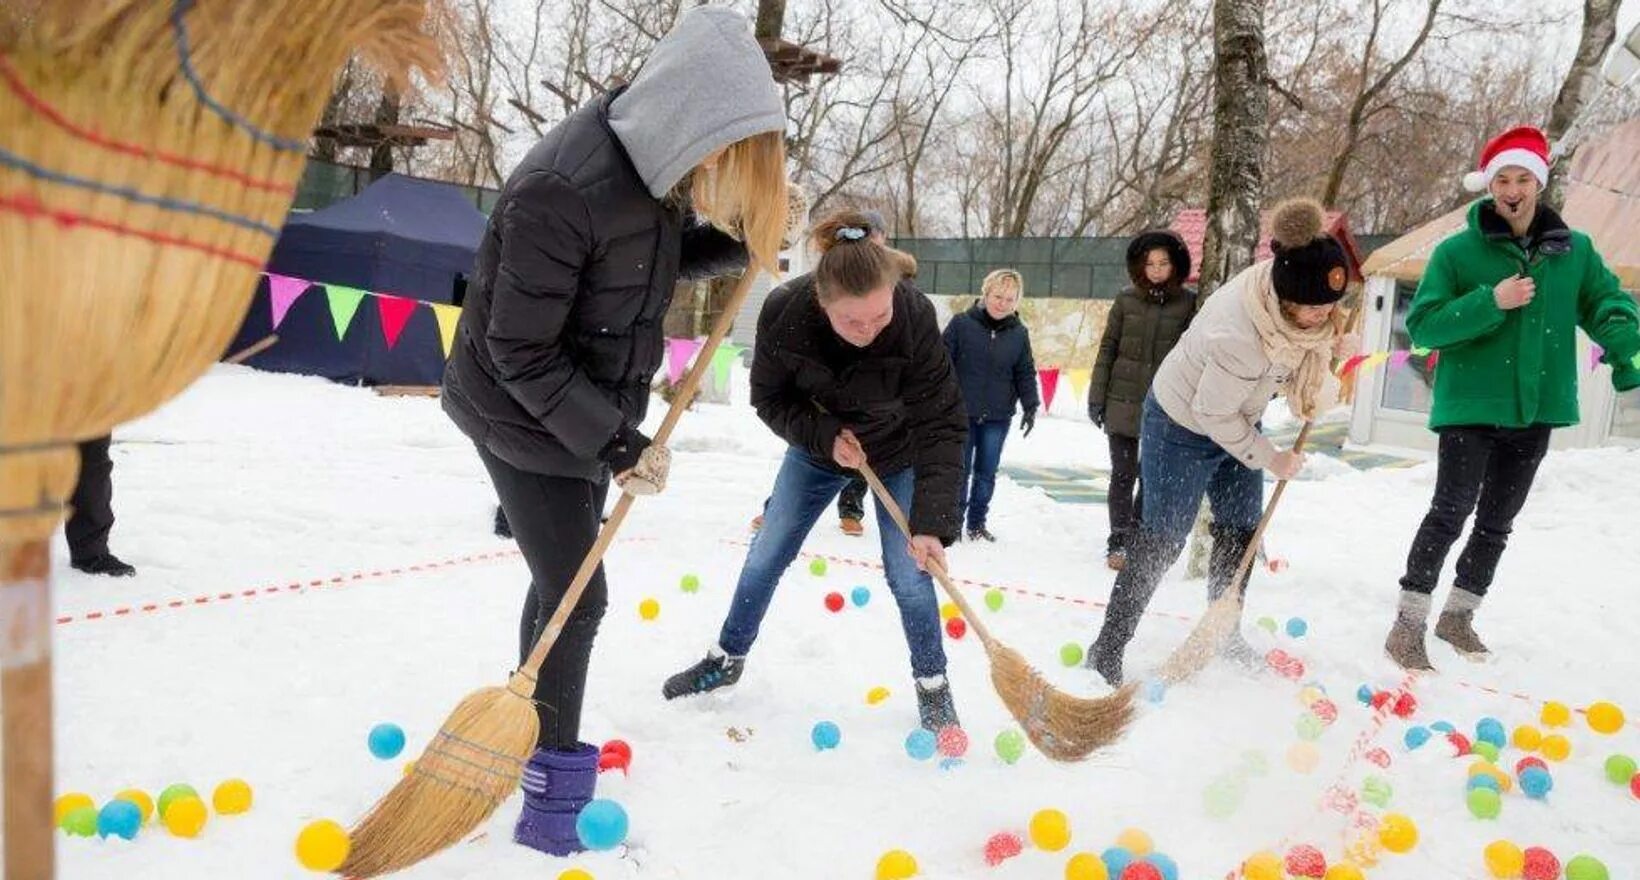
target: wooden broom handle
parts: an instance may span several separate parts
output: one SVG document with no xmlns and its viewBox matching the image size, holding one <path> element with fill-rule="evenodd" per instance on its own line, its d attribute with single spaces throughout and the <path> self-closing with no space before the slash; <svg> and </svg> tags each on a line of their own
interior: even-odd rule
<svg viewBox="0 0 1640 880">
<path fill-rule="evenodd" d="M 1282 479 L 1278 483 L 1255 530 L 1252 538 L 1241 559 L 1228 591 L 1233 590 L 1239 595 L 1242 591 L 1264 534 L 1273 518 L 1274 513 L 1290 480 Z M 1305 421 L 1292 447 L 1293 452 L 1302 452 L 1313 426 L 1313 421 Z"/>
<path fill-rule="evenodd" d="M 519 671 L 532 680 L 536 678 L 543 663 L 614 539 L 634 501 L 634 496 L 622 492 L 615 506 L 529 656 Z M 756 267 L 749 265 L 740 277 L 703 347 L 699 350 L 660 427 L 651 440 L 654 445 L 664 446 L 696 393 L 717 349 L 728 334 L 757 274 Z"/>
</svg>

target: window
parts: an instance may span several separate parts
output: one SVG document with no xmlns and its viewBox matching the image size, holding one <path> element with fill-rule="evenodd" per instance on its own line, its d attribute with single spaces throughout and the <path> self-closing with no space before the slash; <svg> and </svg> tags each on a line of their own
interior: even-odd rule
<svg viewBox="0 0 1640 880">
<path fill-rule="evenodd" d="M 1610 435 L 1618 437 L 1640 439 L 1640 388 L 1615 395 Z"/>
<path fill-rule="evenodd" d="M 1431 408 L 1433 373 L 1427 364 L 1427 358 L 1414 356 L 1406 364 L 1396 367 L 1386 365 L 1383 373 L 1382 408 L 1414 413 L 1428 413 Z M 1396 286 L 1394 309 L 1389 347 L 1391 351 L 1403 351 L 1411 348 L 1412 344 L 1406 328 L 1406 321 L 1416 286 L 1405 282 L 1398 282 Z"/>
</svg>

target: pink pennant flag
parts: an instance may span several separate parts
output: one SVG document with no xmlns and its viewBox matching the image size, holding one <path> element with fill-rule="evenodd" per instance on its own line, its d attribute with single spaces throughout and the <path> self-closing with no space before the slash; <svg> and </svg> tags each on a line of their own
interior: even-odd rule
<svg viewBox="0 0 1640 880">
<path fill-rule="evenodd" d="M 377 293 L 374 297 L 377 303 L 381 328 L 389 349 L 394 349 L 409 319 L 419 305 L 417 300 Z"/>
<path fill-rule="evenodd" d="M 308 289 L 310 283 L 306 280 L 272 273 L 268 273 L 272 319 L 272 328 L 276 330 L 281 324 L 293 303 Z"/>
<path fill-rule="evenodd" d="M 1397 368 L 1404 367 L 1408 362 L 1412 354 L 1409 350 L 1399 350 L 1391 353 L 1389 357 L 1389 363 L 1392 368 Z"/>
<path fill-rule="evenodd" d="M 676 385 L 687 371 L 689 363 L 701 347 L 701 342 L 695 339 L 687 338 L 669 338 L 667 342 L 667 348 L 668 360 L 667 364 L 669 384 Z"/>
<path fill-rule="evenodd" d="M 1039 382 L 1041 387 L 1043 408 L 1045 412 L 1050 411 L 1060 375 L 1060 368 L 1044 368 L 1038 370 Z"/>
<path fill-rule="evenodd" d="M 1604 354 L 1603 348 L 1597 344 L 1591 344 L 1590 353 L 1590 364 L 1589 368 L 1591 372 L 1597 369 Z"/>
</svg>

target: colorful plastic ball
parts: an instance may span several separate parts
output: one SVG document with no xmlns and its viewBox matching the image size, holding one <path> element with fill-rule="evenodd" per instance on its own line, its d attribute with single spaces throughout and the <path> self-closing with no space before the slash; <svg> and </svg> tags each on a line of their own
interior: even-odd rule
<svg viewBox="0 0 1640 880">
<path fill-rule="evenodd" d="M 1324 880 L 1365 880 L 1365 875 L 1360 868 L 1351 862 L 1339 862 L 1330 866 L 1324 876 Z"/>
<path fill-rule="evenodd" d="M 1486 717 L 1477 722 L 1475 741 L 1480 742 L 1488 742 L 1500 748 L 1507 746 L 1507 734 L 1503 723 L 1496 718 Z"/>
<path fill-rule="evenodd" d="M 1571 721 L 1571 710 L 1566 704 L 1554 701 L 1544 703 L 1540 716 L 1540 723 L 1546 727 L 1561 727 L 1569 725 Z"/>
<path fill-rule="evenodd" d="M 1256 853 L 1245 860 L 1242 865 L 1242 873 L 1246 880 L 1284 880 L 1285 865 L 1281 857 L 1272 852 L 1265 851 Z"/>
<path fill-rule="evenodd" d="M 1338 708 L 1331 700 L 1323 697 L 1310 705 L 1310 711 L 1326 725 L 1334 724 L 1338 717 Z"/>
<path fill-rule="evenodd" d="M 877 686 L 869 690 L 866 696 L 866 701 L 868 705 L 878 705 L 887 700 L 890 695 L 890 691 L 887 687 Z"/>
<path fill-rule="evenodd" d="M 945 757 L 961 757 L 965 755 L 969 747 L 969 737 L 961 727 L 956 725 L 949 725 L 940 729 L 936 735 L 936 746 L 939 753 Z"/>
<path fill-rule="evenodd" d="M 1071 835 L 1068 818 L 1062 811 L 1050 808 L 1037 811 L 1029 820 L 1028 833 L 1031 841 L 1036 847 L 1049 852 L 1058 852 L 1068 845 Z"/>
<path fill-rule="evenodd" d="M 1289 619 L 1285 625 L 1285 630 L 1288 636 L 1294 638 L 1300 638 L 1306 635 L 1308 630 L 1308 626 L 1305 620 L 1301 618 L 1295 617 Z"/>
<path fill-rule="evenodd" d="M 645 598 L 639 603 L 638 612 L 641 619 L 645 621 L 653 621 L 658 618 L 660 611 L 660 605 L 657 599 L 651 598 Z"/>
<path fill-rule="evenodd" d="M 397 724 L 383 723 L 373 727 L 368 734 L 368 746 L 372 755 L 381 760 L 389 760 L 397 757 L 404 749 L 406 740 L 405 733 Z M 163 803 L 160 811 L 164 812 Z"/>
<path fill-rule="evenodd" d="M 606 754 L 613 753 L 621 755 L 629 763 L 633 753 L 630 744 L 624 740 L 616 738 L 605 742 L 600 748 L 600 754 Z"/>
<path fill-rule="evenodd" d="M 295 852 L 300 865 L 312 871 L 329 873 L 335 871 L 345 861 L 351 850 L 351 840 L 346 830 L 336 822 L 329 820 L 319 820 L 310 823 L 302 829 L 295 842 Z"/>
<path fill-rule="evenodd" d="M 99 836 L 103 838 L 113 835 L 129 840 L 134 839 L 143 823 L 141 809 L 136 805 L 126 800 L 116 799 L 106 804 L 97 815 L 96 829 Z"/>
<path fill-rule="evenodd" d="M 984 602 L 987 608 L 992 612 L 996 612 L 1001 610 L 1005 602 L 1005 597 L 1002 591 L 995 589 L 990 589 L 984 595 Z"/>
<path fill-rule="evenodd" d="M 54 803 L 54 826 L 61 827 L 67 815 L 81 808 L 89 808 L 96 809 L 95 801 L 88 794 L 75 792 L 62 795 L 57 798 Z"/>
<path fill-rule="evenodd" d="M 1297 697 L 1301 705 L 1307 708 L 1311 707 L 1314 703 L 1324 697 L 1324 692 L 1318 687 L 1312 684 L 1307 684 L 1299 690 Z"/>
<path fill-rule="evenodd" d="M 1451 734 L 1456 732 L 1455 726 L 1445 721 L 1437 721 L 1428 726 L 1433 731 L 1445 734 Z"/>
<path fill-rule="evenodd" d="M 628 832 L 629 822 L 626 812 L 617 802 L 605 799 L 595 799 L 583 807 L 576 819 L 575 826 L 577 837 L 586 848 L 597 851 L 613 849 L 625 840 Z"/>
<path fill-rule="evenodd" d="M 78 806 L 66 813 L 57 825 L 70 836 L 91 837 L 97 833 L 99 814 L 98 810 L 93 806 Z"/>
<path fill-rule="evenodd" d="M 1383 816 L 1378 829 L 1379 841 L 1385 849 L 1393 853 L 1402 854 L 1409 852 L 1417 845 L 1419 834 L 1416 824 L 1408 817 L 1397 813 L 1388 813 Z"/>
<path fill-rule="evenodd" d="M 681 590 L 686 593 L 694 593 L 698 592 L 701 586 L 700 578 L 694 574 L 685 574 L 682 578 L 680 584 Z"/>
<path fill-rule="evenodd" d="M 835 613 L 841 612 L 845 606 L 846 602 L 841 593 L 835 592 L 830 592 L 825 595 L 824 600 L 824 607 L 829 611 Z"/>
<path fill-rule="evenodd" d="M 1020 855 L 1023 851 L 1023 842 L 1018 835 L 1006 832 L 999 832 L 988 839 L 984 849 L 984 857 L 988 866 L 995 867 L 1007 859 Z"/>
<path fill-rule="evenodd" d="M 1367 684 L 1363 684 L 1358 687 L 1356 694 L 1357 701 L 1366 706 L 1370 706 L 1375 695 L 1373 690 Z"/>
<path fill-rule="evenodd" d="M 1467 737 L 1461 733 L 1455 732 L 1446 734 L 1446 738 L 1451 747 L 1453 748 L 1455 757 L 1462 757 L 1473 753 L 1473 746 Z"/>
<path fill-rule="evenodd" d="M 1245 785 L 1235 778 L 1220 778 L 1205 788 L 1203 795 L 1203 805 L 1206 812 L 1211 818 L 1223 820 L 1231 817 L 1240 806 L 1245 794 Z"/>
<path fill-rule="evenodd" d="M 827 562 L 822 558 L 814 558 L 809 565 L 809 570 L 812 576 L 823 577 L 827 572 Z"/>
<path fill-rule="evenodd" d="M 1519 778 L 1522 791 L 1527 797 L 1537 800 L 1543 800 L 1553 788 L 1553 777 L 1546 769 L 1535 767 L 1530 767 L 1521 773 Z"/>
<path fill-rule="evenodd" d="M 1486 820 L 1495 819 L 1500 815 L 1502 807 L 1501 796 L 1498 791 L 1483 786 L 1479 786 L 1469 790 L 1467 797 L 1467 805 L 1470 812 L 1475 818 Z"/>
<path fill-rule="evenodd" d="M 1001 732 L 995 737 L 994 744 L 995 752 L 1004 763 L 1011 765 L 1016 763 L 1023 756 L 1026 745 L 1026 738 L 1019 730 L 1009 729 Z"/>
<path fill-rule="evenodd" d="M 953 602 L 945 602 L 940 607 L 940 614 L 942 621 L 947 621 L 959 617 L 961 613 L 960 608 Z"/>
<path fill-rule="evenodd" d="M 1179 880 L 1179 869 L 1176 862 L 1169 856 L 1158 852 L 1154 852 L 1144 857 L 1147 862 L 1156 867 L 1161 876 L 1162 880 Z"/>
<path fill-rule="evenodd" d="M 1472 776 L 1466 781 L 1466 791 L 1472 791 L 1479 788 L 1488 789 L 1500 795 L 1502 794 L 1502 785 L 1493 775 L 1483 773 Z"/>
<path fill-rule="evenodd" d="M 1629 785 L 1631 793 L 1636 799 L 1640 799 L 1640 773 L 1637 773 L 1630 781 Z"/>
<path fill-rule="evenodd" d="M 1134 828 L 1126 828 L 1118 834 L 1115 841 L 1116 845 L 1127 850 L 1136 857 L 1144 858 L 1154 851 L 1154 842 L 1150 835 L 1142 829 Z"/>
<path fill-rule="evenodd" d="M 1133 864 L 1134 858 L 1132 853 L 1121 847 L 1112 846 L 1101 853 L 1101 860 L 1104 864 L 1109 875 L 1114 878 L 1120 878 L 1129 865 Z"/>
<path fill-rule="evenodd" d="M 1615 754 L 1608 757 L 1604 764 L 1604 771 L 1608 780 L 1614 784 L 1621 785 L 1627 784 L 1640 770 L 1635 759 L 1626 755 Z"/>
<path fill-rule="evenodd" d="M 1432 736 L 1431 729 L 1420 726 L 1415 726 L 1407 729 L 1403 737 L 1404 744 L 1410 750 L 1415 750 L 1420 748 L 1428 742 Z"/>
<path fill-rule="evenodd" d="M 1416 713 L 1418 705 L 1416 698 L 1409 692 L 1402 692 L 1396 697 L 1391 711 L 1396 716 L 1404 719 L 1409 718 Z"/>
<path fill-rule="evenodd" d="M 1393 796 L 1393 788 L 1387 780 L 1379 776 L 1368 776 L 1363 782 L 1361 798 L 1368 803 L 1382 809 L 1387 807 Z"/>
<path fill-rule="evenodd" d="M 1515 771 L 1517 775 L 1523 772 L 1529 767 L 1538 767 L 1546 770 L 1549 768 L 1542 758 L 1535 756 L 1526 756 L 1519 760 L 1515 766 Z"/>
<path fill-rule="evenodd" d="M 1615 734 L 1621 730 L 1625 722 L 1625 717 L 1622 709 L 1613 703 L 1602 701 L 1591 704 L 1586 710 L 1586 719 L 1589 727 L 1598 733 L 1609 735 Z"/>
<path fill-rule="evenodd" d="M 1305 774 L 1313 772 L 1319 763 L 1321 757 L 1319 750 L 1313 743 L 1301 741 L 1293 745 L 1288 751 L 1286 757 L 1289 767 L 1298 773 Z"/>
<path fill-rule="evenodd" d="M 1392 764 L 1392 759 L 1388 752 L 1382 748 L 1374 747 L 1366 752 L 1364 756 L 1367 761 L 1381 768 L 1387 768 Z"/>
<path fill-rule="evenodd" d="M 1300 739 L 1313 742 L 1321 737 L 1325 729 L 1325 725 L 1319 717 L 1309 712 L 1304 712 L 1295 723 L 1295 730 Z"/>
<path fill-rule="evenodd" d="M 833 721 L 822 721 L 815 724 L 811 731 L 811 740 L 816 748 L 822 751 L 834 749 L 839 745 L 841 736 L 840 729 Z"/>
<path fill-rule="evenodd" d="M 1483 859 L 1488 871 L 1491 876 L 1500 880 L 1519 877 L 1524 867 L 1525 858 L 1522 849 L 1510 841 L 1500 839 L 1488 844 L 1483 851 Z"/>
<path fill-rule="evenodd" d="M 925 729 L 917 729 L 909 734 L 906 739 L 904 745 L 907 754 L 914 759 L 920 761 L 927 760 L 935 754 L 937 749 L 937 741 L 934 733 Z"/>
<path fill-rule="evenodd" d="M 558 875 L 557 880 L 595 880 L 592 874 L 584 870 L 577 868 L 571 868 Z"/>
<path fill-rule="evenodd" d="M 1066 880 L 1110 880 L 1108 869 L 1102 859 L 1092 853 L 1077 853 L 1066 863 L 1064 876 Z"/>
<path fill-rule="evenodd" d="M 169 786 L 162 791 L 157 802 L 157 810 L 162 822 L 171 804 L 180 799 L 190 797 L 198 798 L 198 793 L 189 785 L 180 783 Z"/>
<path fill-rule="evenodd" d="M 146 826 L 154 814 L 154 800 L 145 792 L 138 789 L 128 789 L 115 794 L 115 799 L 128 801 L 139 808 L 141 815 L 141 823 Z"/>
<path fill-rule="evenodd" d="M 1530 725 L 1519 725 L 1514 730 L 1511 736 L 1511 744 L 1518 749 L 1529 752 L 1534 751 L 1540 746 L 1543 736 L 1539 729 Z"/>
<path fill-rule="evenodd" d="M 1287 872 L 1294 877 L 1313 878 L 1313 880 L 1321 880 L 1325 875 L 1327 865 L 1325 855 L 1318 849 L 1305 843 L 1289 849 L 1285 862 Z"/>
<path fill-rule="evenodd" d="M 1059 658 L 1062 665 L 1066 667 L 1075 667 L 1082 663 L 1084 656 L 1084 650 L 1082 646 L 1074 642 L 1063 644 L 1059 651 Z"/>
<path fill-rule="evenodd" d="M 1490 742 L 1483 741 L 1473 743 L 1471 747 L 1473 754 L 1492 762 L 1498 761 L 1500 755 L 1500 751 L 1499 747 Z"/>
<path fill-rule="evenodd" d="M 1263 616 L 1256 621 L 1256 625 L 1260 628 L 1272 634 L 1276 633 L 1278 629 L 1278 625 L 1273 617 Z"/>
<path fill-rule="evenodd" d="M 1140 861 L 1131 862 L 1124 870 L 1120 876 L 1120 880 L 1165 880 L 1165 876 L 1159 868 L 1147 861 Z"/>
<path fill-rule="evenodd" d="M 915 858 L 909 853 L 903 850 L 892 850 L 883 854 L 878 860 L 875 871 L 875 880 L 906 880 L 916 875 L 919 869 Z"/>
<path fill-rule="evenodd" d="M 614 770 L 620 770 L 625 773 L 630 771 L 629 758 L 617 752 L 601 752 L 598 758 L 598 772 L 604 772 Z"/>
<path fill-rule="evenodd" d="M 175 836 L 185 838 L 193 838 L 199 835 L 207 822 L 208 812 L 203 801 L 197 797 L 183 797 L 174 800 L 164 812 L 163 822 L 169 832 Z"/>
<path fill-rule="evenodd" d="M 851 590 L 850 597 L 852 604 L 856 607 L 865 607 L 869 602 L 871 598 L 871 591 L 866 586 L 858 586 Z"/>
<path fill-rule="evenodd" d="M 249 784 L 239 779 L 232 779 L 219 784 L 213 792 L 212 804 L 215 811 L 221 815 L 238 815 L 250 811 L 253 801 L 253 793 Z"/>
<path fill-rule="evenodd" d="M 955 617 L 945 622 L 945 630 L 948 636 L 954 640 L 960 640 L 967 633 L 967 626 L 965 621 L 960 617 Z"/>
<path fill-rule="evenodd" d="M 1524 857 L 1522 876 L 1527 880 L 1558 880 L 1561 872 L 1561 866 L 1557 857 L 1547 849 L 1540 847 L 1529 847 L 1523 852 Z"/>
<path fill-rule="evenodd" d="M 1565 874 L 1566 880 L 1609 880 L 1610 874 L 1606 866 L 1599 860 L 1591 856 L 1579 854 L 1568 861 L 1565 866 Z"/>
<path fill-rule="evenodd" d="M 1565 737 L 1557 734 L 1553 734 L 1545 737 L 1540 747 L 1540 753 L 1548 760 L 1558 762 L 1565 761 L 1570 757 L 1572 750 L 1570 741 Z"/>
<path fill-rule="evenodd" d="M 1148 703 L 1159 704 L 1165 699 L 1167 689 L 1166 683 L 1159 679 L 1152 679 L 1145 682 L 1143 686 L 1143 694 Z"/>
</svg>

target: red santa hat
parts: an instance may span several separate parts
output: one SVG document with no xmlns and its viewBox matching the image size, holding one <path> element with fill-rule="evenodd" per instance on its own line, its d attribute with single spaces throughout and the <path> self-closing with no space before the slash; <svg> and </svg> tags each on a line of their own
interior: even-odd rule
<svg viewBox="0 0 1640 880">
<path fill-rule="evenodd" d="M 1550 149 L 1547 137 L 1540 129 L 1530 126 L 1521 126 L 1506 131 L 1486 143 L 1481 152 L 1478 169 L 1465 175 L 1463 181 L 1465 188 L 1473 192 L 1485 192 L 1494 177 L 1506 167 L 1521 167 L 1532 173 L 1543 187 L 1547 185 Z"/>
</svg>

